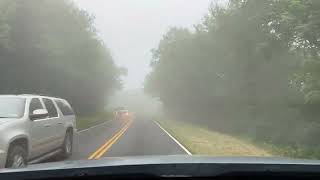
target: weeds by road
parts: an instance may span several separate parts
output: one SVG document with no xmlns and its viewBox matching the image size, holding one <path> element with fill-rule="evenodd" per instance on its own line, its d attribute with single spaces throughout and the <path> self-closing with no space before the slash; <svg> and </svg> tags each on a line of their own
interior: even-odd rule
<svg viewBox="0 0 320 180">
<path fill-rule="evenodd" d="M 208 130 L 208 129 L 191 124 L 176 121 L 168 120 L 160 120 L 159 123 L 179 141 L 190 151 L 194 154 L 210 155 L 215 156 L 271 156 L 273 154 L 262 148 L 257 146 L 249 141 L 224 134 Z"/>
<path fill-rule="evenodd" d="M 112 113 L 110 112 L 97 112 L 99 113 L 95 113 L 89 116 L 82 117 L 78 117 L 77 120 L 77 128 L 78 130 L 82 130 L 90 127 L 95 125 L 103 123 L 112 119 Z"/>
</svg>

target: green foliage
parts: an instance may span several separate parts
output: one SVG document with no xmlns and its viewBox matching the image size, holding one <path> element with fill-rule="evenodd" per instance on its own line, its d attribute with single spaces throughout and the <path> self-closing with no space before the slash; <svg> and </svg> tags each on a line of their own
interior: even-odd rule
<svg viewBox="0 0 320 180">
<path fill-rule="evenodd" d="M 320 27 L 320 1 L 316 0 L 244 0 L 230 0 L 228 5 L 224 7 L 213 5 L 201 24 L 195 25 L 195 30 L 173 28 L 164 35 L 157 48 L 152 51 L 154 55 L 151 64 L 153 69 L 146 79 L 145 90 L 154 96 L 159 97 L 168 113 L 193 121 L 224 132 L 247 134 L 253 137 L 282 144 L 296 144 L 313 145 L 311 139 L 320 131 L 310 126 L 306 125 L 302 134 L 301 126 L 307 124 L 311 121 L 319 123 L 320 81 L 319 51 Z"/>
<path fill-rule="evenodd" d="M 75 6 L 71 0 L 34 0 L 30 1 L 8 0 L 0 0 L 0 50 L 1 68 L 0 81 L 1 85 L 0 94 L 9 94 L 32 93 L 50 95 L 65 98 L 71 102 L 75 108 L 77 112 L 84 114 L 96 111 L 104 106 L 106 96 L 115 89 L 120 87 L 120 82 L 119 77 L 124 71 L 115 66 L 109 51 L 98 37 L 95 29 L 93 23 L 94 18 L 86 12 Z"/>
</svg>

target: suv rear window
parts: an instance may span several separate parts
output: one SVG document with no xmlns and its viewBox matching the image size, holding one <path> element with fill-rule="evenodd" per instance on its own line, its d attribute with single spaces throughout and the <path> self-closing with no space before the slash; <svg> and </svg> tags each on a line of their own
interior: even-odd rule
<svg viewBox="0 0 320 180">
<path fill-rule="evenodd" d="M 48 112 L 49 118 L 56 117 L 58 117 L 58 113 L 56 108 L 52 100 L 50 99 L 44 98 L 43 101 L 45 105 Z"/>
<path fill-rule="evenodd" d="M 74 115 L 74 113 L 72 109 L 68 104 L 61 100 L 55 100 L 56 103 L 59 108 L 64 116 L 70 115 Z"/>
</svg>

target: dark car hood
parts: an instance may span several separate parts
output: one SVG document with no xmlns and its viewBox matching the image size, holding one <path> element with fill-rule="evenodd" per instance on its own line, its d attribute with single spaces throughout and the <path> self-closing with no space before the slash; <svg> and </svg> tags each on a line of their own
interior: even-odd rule
<svg viewBox="0 0 320 180">
<path fill-rule="evenodd" d="M 320 178 L 320 161 L 310 160 L 297 160 L 281 158 L 242 157 L 219 157 L 197 156 L 190 156 L 184 155 L 182 156 L 154 156 L 132 157 L 106 158 L 98 160 L 91 160 L 69 161 L 32 165 L 25 169 L 3 170 L 0 173 L 0 179 L 23 180 L 32 177 L 33 180 L 54 179 L 64 179 L 80 177 L 84 177 L 88 179 L 96 177 L 111 178 L 138 179 L 145 178 L 143 179 L 162 177 L 168 178 L 173 177 L 226 177 L 239 174 L 250 176 L 254 174 L 260 174 L 272 177 L 277 174 L 286 175 L 289 177 L 303 176 L 313 174 Z"/>
<path fill-rule="evenodd" d="M 87 160 L 65 161 L 30 165 L 26 168 L 20 169 L 6 169 L 0 170 L 0 172 L 31 171 L 63 169 L 84 168 L 101 167 L 127 166 L 146 165 L 168 165 L 191 164 L 240 164 L 247 164 L 278 165 L 320 165 L 320 161 L 318 160 L 291 159 L 287 158 L 273 157 L 217 157 L 203 156 L 191 155 L 193 156 L 185 155 L 168 155 L 164 156 L 147 156 L 125 157 L 110 157 L 102 158 L 98 160 Z"/>
</svg>

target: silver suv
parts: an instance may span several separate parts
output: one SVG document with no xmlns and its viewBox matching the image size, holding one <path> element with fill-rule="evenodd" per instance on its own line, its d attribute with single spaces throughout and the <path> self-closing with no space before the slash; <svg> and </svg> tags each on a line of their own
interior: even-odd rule
<svg viewBox="0 0 320 180">
<path fill-rule="evenodd" d="M 74 113 L 70 105 L 66 100 L 58 98 L 34 95 L 0 95 L 0 168 L 17 168 L 26 166 L 29 163 L 34 163 L 42 161 L 54 155 L 59 155 L 64 158 L 69 157 L 72 153 L 73 135 L 76 130 L 75 119 Z"/>
</svg>

